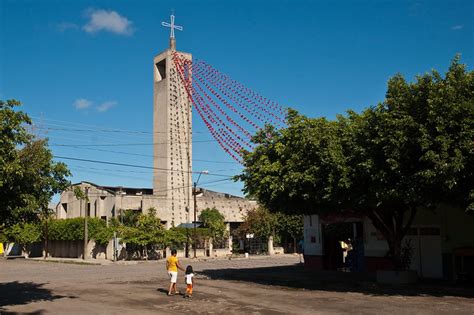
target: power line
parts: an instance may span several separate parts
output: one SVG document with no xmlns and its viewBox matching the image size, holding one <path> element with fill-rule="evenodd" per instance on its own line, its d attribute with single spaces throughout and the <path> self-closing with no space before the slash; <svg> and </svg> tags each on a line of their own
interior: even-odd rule
<svg viewBox="0 0 474 315">
<path fill-rule="evenodd" d="M 189 142 L 185 141 L 181 142 L 179 141 L 175 141 L 177 142 L 171 142 L 149 143 L 133 143 L 109 144 L 57 144 L 49 144 L 49 146 L 66 147 L 77 147 L 81 146 L 85 147 L 96 146 L 136 146 L 149 145 L 166 144 L 170 144 L 174 143 L 181 144 L 186 144 Z M 211 139 L 207 140 L 199 140 L 191 141 L 194 143 L 205 143 L 214 142 L 218 141 L 214 139 Z"/>
<path fill-rule="evenodd" d="M 133 153 L 127 152 L 110 150 L 94 148 L 83 147 L 75 146 L 75 148 L 80 149 L 95 151 L 105 152 L 119 154 L 136 156 L 147 157 L 155 157 L 154 155 L 146 154 Z M 198 159 L 193 159 L 195 158 L 191 159 L 194 161 L 201 162 L 217 163 L 232 164 L 239 164 L 240 166 L 240 163 L 232 161 L 218 161 L 214 160 Z M 158 156 L 155 158 L 167 158 L 169 157 L 163 156 Z"/>
<path fill-rule="evenodd" d="M 227 178 L 226 179 L 222 179 L 205 182 L 201 183 L 199 186 L 200 187 L 206 186 L 210 186 L 227 181 L 231 181 L 233 179 Z M 166 192 L 170 191 L 183 189 L 192 187 L 194 185 L 190 184 L 192 185 L 187 185 L 168 189 L 155 191 L 154 193 Z M 187 198 L 165 198 L 155 195 L 146 195 L 147 197 L 152 198 L 163 200 L 187 200 Z M 101 189 L 106 190 L 109 188 L 119 188 L 119 186 L 96 185 L 92 183 L 97 189 Z M 151 189 L 153 188 L 148 188 L 140 187 L 136 188 L 130 187 L 121 187 L 124 189 L 129 188 L 138 190 L 143 189 Z M 97 193 L 89 193 L 89 196 L 100 196 L 103 194 Z M 243 197 L 235 196 L 241 198 Z"/>
<path fill-rule="evenodd" d="M 33 124 L 33 127 L 37 129 L 55 131 L 60 131 L 81 132 L 94 132 L 115 133 L 120 133 L 139 134 L 150 135 L 158 133 L 163 133 L 167 134 L 170 132 L 164 131 L 152 131 L 154 132 L 142 131 L 123 130 L 115 129 L 86 129 L 72 128 L 44 127 Z M 204 134 L 207 132 L 192 132 L 195 133 Z M 47 124 L 45 125 L 49 125 L 51 124 Z"/>
<path fill-rule="evenodd" d="M 97 132 L 95 131 L 104 132 L 119 133 L 142 134 L 167 133 L 166 132 L 150 131 L 142 131 L 132 130 L 113 128 L 108 128 L 101 126 L 92 125 L 60 120 L 50 119 L 40 117 L 30 116 L 34 119 L 40 121 L 44 120 L 47 121 L 60 122 L 66 124 L 66 126 L 74 125 L 88 127 L 86 128 L 56 128 L 59 130 L 61 129 L 73 131 L 90 131 Z M 46 123 L 44 125 L 62 126 L 64 124 Z M 193 131 L 193 134 L 199 133 L 206 134 L 209 132 L 205 131 Z M 48 129 L 48 128 L 35 125 L 36 128 L 43 129 Z M 52 129 L 54 128 L 49 128 Z"/>
<path fill-rule="evenodd" d="M 186 173 L 198 174 L 202 174 L 202 172 L 188 171 L 180 170 L 176 170 L 163 168 L 159 168 L 139 165 L 111 162 L 86 159 L 67 157 L 53 155 L 54 158 L 69 160 L 79 161 L 86 162 L 102 164 L 113 165 L 129 167 L 158 170 L 171 172 Z M 214 174 L 209 173 L 204 175 L 212 176 L 216 176 L 232 178 L 235 176 L 230 175 L 218 174 Z"/>
</svg>

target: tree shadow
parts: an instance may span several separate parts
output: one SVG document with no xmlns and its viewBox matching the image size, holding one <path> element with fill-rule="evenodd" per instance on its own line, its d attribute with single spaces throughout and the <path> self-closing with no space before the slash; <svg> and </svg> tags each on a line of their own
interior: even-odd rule
<svg viewBox="0 0 474 315">
<path fill-rule="evenodd" d="M 6 313 L 5 306 L 22 305 L 40 301 L 52 301 L 58 299 L 67 297 L 68 296 L 54 295 L 50 289 L 43 288 L 43 284 L 39 284 L 31 282 L 24 282 L 22 283 L 15 281 L 16 282 L 0 283 L 0 311 L 2 314 Z M 33 314 L 41 314 L 44 310 L 41 310 L 30 313 Z"/>
<path fill-rule="evenodd" d="M 267 285 L 276 285 L 296 289 L 317 290 L 337 292 L 351 292 L 377 296 L 389 295 L 416 296 L 433 296 L 437 297 L 448 296 L 463 297 L 470 298 L 474 297 L 474 286 L 464 285 L 458 285 L 441 281 L 422 281 L 413 285 L 383 285 L 376 282 L 375 277 L 373 273 L 307 270 L 300 264 L 289 266 L 283 266 L 237 269 L 209 269 L 201 271 L 197 274 L 213 279 L 243 281 Z"/>
</svg>

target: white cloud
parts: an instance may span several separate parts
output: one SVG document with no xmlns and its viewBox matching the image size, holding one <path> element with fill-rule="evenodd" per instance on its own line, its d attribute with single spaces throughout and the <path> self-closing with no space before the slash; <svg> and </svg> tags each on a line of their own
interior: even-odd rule
<svg viewBox="0 0 474 315">
<path fill-rule="evenodd" d="M 107 101 L 96 107 L 97 111 L 101 112 L 105 112 L 112 108 L 113 107 L 117 105 L 117 102 L 115 101 Z"/>
<path fill-rule="evenodd" d="M 73 105 L 76 109 L 77 110 L 81 110 L 89 108 L 92 104 L 92 102 L 86 99 L 78 99 L 74 101 Z"/>
<path fill-rule="evenodd" d="M 132 26 L 132 22 L 125 17 L 122 16 L 115 11 L 109 11 L 98 9 L 100 10 L 89 10 L 85 13 L 90 19 L 87 24 L 83 26 L 83 30 L 89 33 L 95 33 L 101 31 L 106 31 L 114 33 L 121 35 L 132 35 L 134 31 Z"/>
<path fill-rule="evenodd" d="M 73 23 L 67 22 L 61 22 L 63 23 L 59 23 L 57 26 L 60 32 L 64 32 L 68 30 L 78 30 L 79 28 L 79 26 Z"/>
<path fill-rule="evenodd" d="M 458 30 L 463 29 L 463 25 L 454 25 L 456 26 L 452 26 L 451 29 L 452 30 Z"/>
</svg>

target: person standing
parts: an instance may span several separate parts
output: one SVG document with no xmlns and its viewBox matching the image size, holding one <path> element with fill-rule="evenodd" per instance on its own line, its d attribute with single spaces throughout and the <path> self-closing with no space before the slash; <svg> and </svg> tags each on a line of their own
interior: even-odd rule
<svg viewBox="0 0 474 315">
<path fill-rule="evenodd" d="M 188 265 L 185 272 L 185 283 L 187 287 L 186 290 L 184 297 L 190 298 L 192 297 L 194 280 L 194 276 L 193 269 L 191 265 Z"/>
<path fill-rule="evenodd" d="M 184 271 L 184 270 L 180 265 L 178 261 L 177 255 L 177 251 L 176 249 L 172 249 L 171 254 L 171 256 L 167 258 L 166 266 L 168 273 L 170 277 L 170 284 L 168 294 L 170 296 L 179 293 L 177 290 L 177 285 L 178 269 Z"/>
</svg>

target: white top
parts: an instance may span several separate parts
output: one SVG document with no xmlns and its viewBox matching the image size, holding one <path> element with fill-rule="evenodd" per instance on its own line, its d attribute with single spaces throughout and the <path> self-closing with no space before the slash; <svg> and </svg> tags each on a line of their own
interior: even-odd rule
<svg viewBox="0 0 474 315">
<path fill-rule="evenodd" d="M 185 283 L 188 284 L 192 284 L 192 279 L 194 276 L 194 274 L 192 273 L 190 274 L 186 274 L 185 277 Z"/>
</svg>

